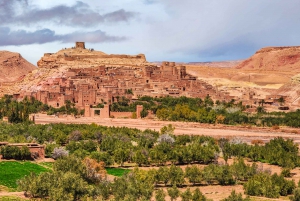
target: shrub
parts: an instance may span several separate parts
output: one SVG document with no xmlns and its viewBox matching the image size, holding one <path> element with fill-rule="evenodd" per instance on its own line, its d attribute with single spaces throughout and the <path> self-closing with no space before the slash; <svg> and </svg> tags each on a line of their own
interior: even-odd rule
<svg viewBox="0 0 300 201">
<path fill-rule="evenodd" d="M 65 148 L 63 147 L 55 147 L 53 151 L 52 158 L 55 159 L 61 158 L 69 155 L 69 151 L 65 150 Z"/>
<path fill-rule="evenodd" d="M 234 190 L 232 191 L 230 196 L 222 200 L 223 201 L 250 201 L 250 198 L 249 197 L 243 198 L 241 193 L 237 194 Z"/>
</svg>

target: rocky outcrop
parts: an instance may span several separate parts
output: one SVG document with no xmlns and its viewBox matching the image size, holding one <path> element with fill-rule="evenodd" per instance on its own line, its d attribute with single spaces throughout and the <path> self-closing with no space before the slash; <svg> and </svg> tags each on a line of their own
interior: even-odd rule
<svg viewBox="0 0 300 201">
<path fill-rule="evenodd" d="M 0 82 L 13 82 L 17 80 L 27 74 L 31 71 L 35 69 L 36 69 L 36 67 L 23 58 L 19 53 L 17 53 L 6 51 L 0 51 Z"/>
<path fill-rule="evenodd" d="M 61 50 L 56 53 L 45 53 L 43 57 L 37 62 L 38 68 L 53 68 L 68 67 L 72 68 L 72 67 L 80 65 L 81 68 L 86 68 L 94 66 L 105 65 L 127 65 L 138 66 L 143 65 L 147 62 L 144 54 L 134 55 L 123 55 L 107 54 L 100 51 L 96 51 L 92 49 L 85 49 L 84 44 L 81 46 L 79 48 L 76 42 L 76 47 L 70 48 L 66 48 Z"/>
<path fill-rule="evenodd" d="M 300 71 L 300 46 L 294 46 L 292 47 L 269 47 L 263 48 L 256 52 L 253 56 L 236 66 L 235 68 L 239 69 L 250 70 L 255 70 L 278 71 L 291 71 L 296 72 Z"/>
</svg>

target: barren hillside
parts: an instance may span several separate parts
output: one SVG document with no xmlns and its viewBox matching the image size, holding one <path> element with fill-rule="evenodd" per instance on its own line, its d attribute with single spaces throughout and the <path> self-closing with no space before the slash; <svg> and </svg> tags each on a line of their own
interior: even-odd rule
<svg viewBox="0 0 300 201">
<path fill-rule="evenodd" d="M 256 52 L 253 56 L 241 63 L 235 67 L 236 69 L 251 70 L 274 71 L 283 71 L 296 72 L 300 72 L 300 46 L 296 46 L 292 47 L 269 47 L 263 48 Z"/>
<path fill-rule="evenodd" d="M 222 67 L 227 68 L 236 66 L 243 62 L 245 60 L 233 60 L 231 61 L 226 61 L 210 62 L 189 62 L 188 65 L 207 66 L 208 67 Z"/>
<path fill-rule="evenodd" d="M 18 80 L 18 78 L 27 74 L 31 71 L 35 69 L 36 69 L 36 67 L 23 58 L 19 53 L 17 53 L 6 51 L 0 51 L 0 82 L 12 82 Z"/>
</svg>

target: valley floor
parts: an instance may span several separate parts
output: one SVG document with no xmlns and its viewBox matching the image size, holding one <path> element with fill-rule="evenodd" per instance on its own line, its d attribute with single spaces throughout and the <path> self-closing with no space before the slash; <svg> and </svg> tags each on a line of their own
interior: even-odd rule
<svg viewBox="0 0 300 201">
<path fill-rule="evenodd" d="M 89 124 L 94 123 L 105 126 L 125 127 L 141 129 L 141 130 L 150 129 L 158 131 L 164 126 L 171 124 L 175 127 L 175 134 L 203 135 L 211 136 L 217 138 L 223 138 L 221 137 L 229 138 L 238 137 L 249 143 L 253 140 L 261 140 L 265 142 L 269 141 L 269 140 L 280 136 L 285 138 L 289 138 L 293 139 L 295 143 L 300 143 L 300 128 L 294 128 L 282 127 L 278 129 L 273 129 L 269 127 L 237 126 L 229 126 L 220 124 L 216 125 L 210 124 L 203 124 L 191 122 L 180 122 L 162 121 L 146 119 L 125 119 L 105 118 L 103 119 L 95 117 L 86 117 L 76 118 L 68 116 L 69 117 L 59 117 L 49 116 L 45 114 L 37 114 L 35 120 L 35 124 L 62 123 Z"/>
</svg>

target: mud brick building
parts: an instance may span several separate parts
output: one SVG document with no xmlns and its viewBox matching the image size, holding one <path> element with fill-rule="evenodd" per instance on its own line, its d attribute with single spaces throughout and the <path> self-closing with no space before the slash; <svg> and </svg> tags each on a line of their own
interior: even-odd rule
<svg viewBox="0 0 300 201">
<path fill-rule="evenodd" d="M 67 100 L 74 104 L 79 109 L 83 109 L 100 104 L 108 105 L 116 101 L 121 97 L 125 97 L 130 100 L 136 99 L 141 96 L 161 97 L 166 96 L 180 97 L 181 96 L 205 98 L 208 95 L 214 99 L 226 99 L 226 94 L 219 92 L 211 85 L 191 75 L 186 72 L 186 67 L 182 65 L 178 65 L 174 62 L 164 62 L 160 65 L 155 65 L 146 61 L 145 55 L 141 54 L 133 56 L 125 55 L 110 55 L 90 49 L 85 49 L 85 44 L 82 42 L 77 42 L 74 48 L 66 48 L 54 54 L 50 53 L 46 53 L 38 63 L 39 68 L 59 73 L 61 75 L 54 77 L 54 76 L 45 81 L 41 82 L 37 89 L 29 91 L 23 91 L 19 94 L 15 94 L 16 98 L 23 98 L 26 96 L 33 96 L 38 100 L 53 107 L 60 107 L 64 105 Z"/>
</svg>

